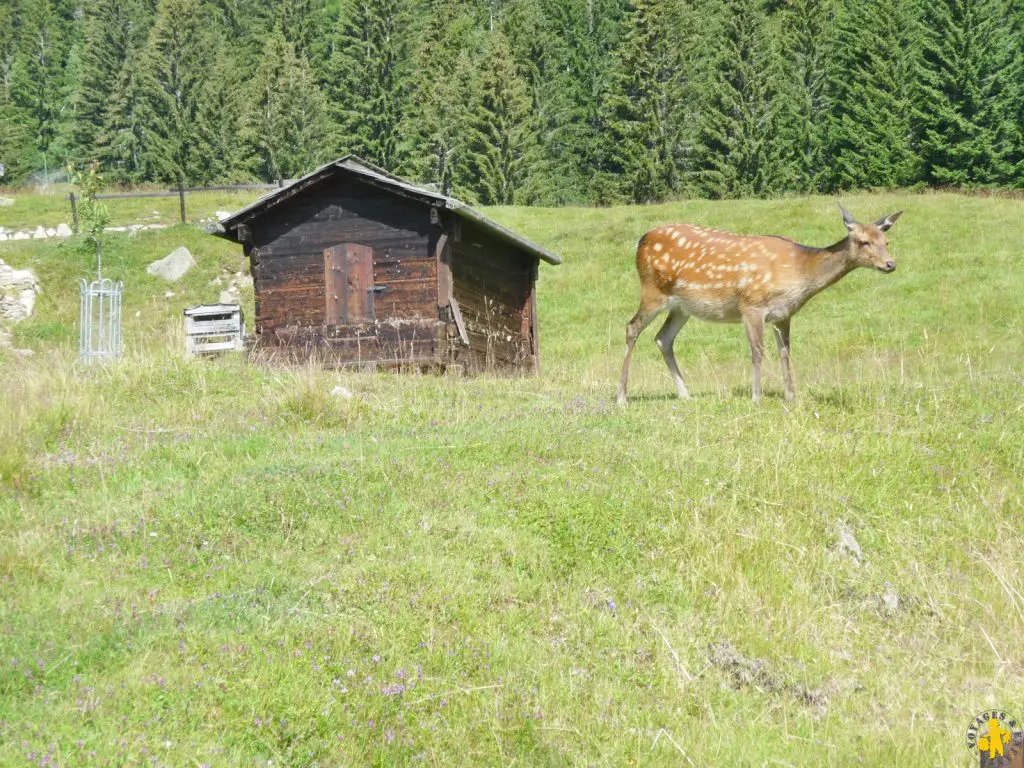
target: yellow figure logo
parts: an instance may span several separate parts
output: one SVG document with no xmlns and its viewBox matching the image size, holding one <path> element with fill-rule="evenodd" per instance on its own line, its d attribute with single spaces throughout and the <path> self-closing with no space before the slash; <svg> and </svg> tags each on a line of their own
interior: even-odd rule
<svg viewBox="0 0 1024 768">
<path fill-rule="evenodd" d="M 1024 750 L 1024 730 L 1021 726 L 1021 721 L 1003 710 L 992 709 L 981 713 L 974 718 L 967 730 L 967 746 L 972 752 L 980 757 L 982 768 L 1009 768 L 1012 763 Z"/>
<path fill-rule="evenodd" d="M 979 751 L 983 752 L 987 751 L 989 759 L 993 760 L 1004 755 L 1004 745 L 1008 745 L 1012 737 L 1012 732 L 1008 729 L 1002 726 L 1000 720 L 996 718 L 990 718 L 988 721 L 988 733 L 979 737 L 977 742 Z"/>
</svg>

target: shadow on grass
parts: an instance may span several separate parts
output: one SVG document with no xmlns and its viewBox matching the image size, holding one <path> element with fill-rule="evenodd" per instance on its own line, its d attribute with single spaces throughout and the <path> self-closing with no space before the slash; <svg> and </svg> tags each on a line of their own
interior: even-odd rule
<svg viewBox="0 0 1024 768">
<path fill-rule="evenodd" d="M 849 391 L 844 389 L 830 389 L 825 391 L 818 391 L 810 392 L 807 396 L 809 400 L 818 405 L 827 406 L 848 410 L 856 409 L 859 405 L 857 397 Z"/>
</svg>

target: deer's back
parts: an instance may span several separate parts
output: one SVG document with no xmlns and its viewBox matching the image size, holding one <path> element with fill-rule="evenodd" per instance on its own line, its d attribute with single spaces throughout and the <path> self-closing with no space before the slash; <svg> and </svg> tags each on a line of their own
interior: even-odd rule
<svg viewBox="0 0 1024 768">
<path fill-rule="evenodd" d="M 795 259 L 797 244 L 783 238 L 764 236 L 746 236 L 688 225 L 669 225 L 650 230 L 639 242 L 636 257 L 637 268 L 645 293 L 656 289 L 663 297 L 681 305 L 688 314 L 714 321 L 738 322 L 745 306 L 768 304 L 781 298 L 796 279 Z"/>
</svg>

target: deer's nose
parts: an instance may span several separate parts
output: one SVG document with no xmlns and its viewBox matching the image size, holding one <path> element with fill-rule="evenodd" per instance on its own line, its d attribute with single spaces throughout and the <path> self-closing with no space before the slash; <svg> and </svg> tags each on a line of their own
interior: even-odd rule
<svg viewBox="0 0 1024 768">
<path fill-rule="evenodd" d="M 895 271 L 896 267 L 896 262 L 892 260 L 888 260 L 885 264 L 885 272 L 891 272 Z"/>
</svg>

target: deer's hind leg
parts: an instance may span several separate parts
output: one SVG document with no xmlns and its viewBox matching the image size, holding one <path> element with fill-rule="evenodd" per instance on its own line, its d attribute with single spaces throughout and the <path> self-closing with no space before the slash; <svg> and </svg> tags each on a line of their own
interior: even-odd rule
<svg viewBox="0 0 1024 768">
<path fill-rule="evenodd" d="M 626 340 L 626 351 L 617 396 L 617 404 L 626 405 L 630 363 L 635 344 L 639 336 L 665 307 L 665 297 L 651 298 L 643 296 L 640 308 L 627 325 Z"/>
<path fill-rule="evenodd" d="M 775 334 L 779 352 L 785 393 L 785 401 L 793 401 L 796 396 L 795 386 L 790 357 L 790 319 L 775 323 Z"/>
<path fill-rule="evenodd" d="M 674 353 L 674 340 L 690 318 L 681 308 L 676 307 L 670 310 L 665 323 L 657 335 L 656 342 L 665 360 L 676 387 L 678 398 L 687 400 L 690 396 L 678 366 Z"/>
</svg>

